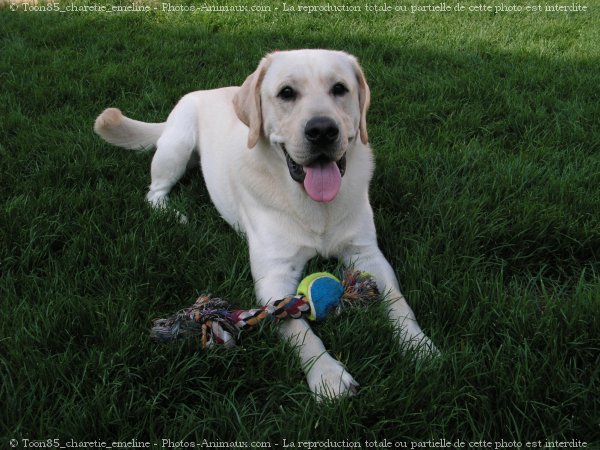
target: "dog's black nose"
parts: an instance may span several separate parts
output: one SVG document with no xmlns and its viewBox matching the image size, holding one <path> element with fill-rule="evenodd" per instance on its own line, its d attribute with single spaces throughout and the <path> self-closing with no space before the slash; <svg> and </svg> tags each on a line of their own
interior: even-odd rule
<svg viewBox="0 0 600 450">
<path fill-rule="evenodd" d="M 326 145 L 331 144 L 336 141 L 339 135 L 339 129 L 335 121 L 328 117 L 314 117 L 308 121 L 305 127 L 305 136 L 310 143 L 316 145 Z"/>
</svg>

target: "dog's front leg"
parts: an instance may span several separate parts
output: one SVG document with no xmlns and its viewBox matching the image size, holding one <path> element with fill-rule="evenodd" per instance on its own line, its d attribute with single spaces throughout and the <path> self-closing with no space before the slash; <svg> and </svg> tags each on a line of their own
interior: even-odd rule
<svg viewBox="0 0 600 450">
<path fill-rule="evenodd" d="M 296 348 L 311 391 L 316 395 L 318 399 L 333 398 L 348 394 L 355 394 L 358 385 L 343 365 L 329 354 L 321 341 L 312 330 L 305 319 L 290 319 L 282 322 L 279 327 L 281 336 Z M 298 250 L 291 257 L 289 252 L 285 252 L 287 256 L 273 256 L 272 248 L 258 247 L 254 252 L 252 244 L 250 247 L 251 265 L 258 300 L 263 304 L 280 299 L 295 293 L 305 264 L 312 255 Z"/>
<path fill-rule="evenodd" d="M 416 349 L 421 356 L 425 356 L 439 353 L 436 347 L 421 329 L 411 308 L 400 291 L 397 279 L 391 266 L 377 246 L 375 244 L 362 247 L 350 247 L 343 253 L 343 261 L 346 266 L 353 266 L 357 269 L 368 272 L 375 278 L 379 289 L 387 300 L 388 314 L 394 326 L 395 332 L 399 339 Z"/>
<path fill-rule="evenodd" d="M 283 337 L 296 347 L 311 391 L 316 395 L 318 399 L 335 398 L 345 395 L 352 395 L 356 393 L 358 384 L 346 369 L 344 365 L 330 355 L 325 348 L 322 342 L 314 333 L 305 319 L 287 321 L 281 325 L 280 330 Z"/>
</svg>

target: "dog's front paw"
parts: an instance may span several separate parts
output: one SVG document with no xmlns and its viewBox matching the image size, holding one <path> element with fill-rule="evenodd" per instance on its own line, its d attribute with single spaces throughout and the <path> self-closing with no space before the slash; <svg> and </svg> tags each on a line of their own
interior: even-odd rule
<svg viewBox="0 0 600 450">
<path fill-rule="evenodd" d="M 307 379 L 310 389 L 319 401 L 330 399 L 335 399 L 344 396 L 356 395 L 359 386 L 343 365 L 328 354 L 323 354 L 311 367 L 307 374 Z"/>
<path fill-rule="evenodd" d="M 147 195 L 146 198 L 149 204 L 156 210 L 172 212 L 175 216 L 176 220 L 183 225 L 187 225 L 189 222 L 187 216 L 177 210 L 172 208 L 169 206 L 168 195 L 163 191 L 154 191 L 150 190 Z"/>
<path fill-rule="evenodd" d="M 420 359 L 426 359 L 435 358 L 441 355 L 440 351 L 439 351 L 435 345 L 426 335 L 423 334 L 414 338 L 408 343 L 415 351 L 417 355 Z"/>
<path fill-rule="evenodd" d="M 397 327 L 395 331 L 397 337 L 406 347 L 414 352 L 418 358 L 423 359 L 435 358 L 440 355 L 440 352 L 435 345 L 422 331 L 414 321 L 407 320 L 401 326 Z"/>
</svg>

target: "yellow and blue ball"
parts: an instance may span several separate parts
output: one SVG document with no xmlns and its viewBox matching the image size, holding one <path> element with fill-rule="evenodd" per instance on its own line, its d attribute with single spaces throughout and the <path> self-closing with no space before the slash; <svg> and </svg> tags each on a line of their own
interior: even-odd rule
<svg viewBox="0 0 600 450">
<path fill-rule="evenodd" d="M 307 299 L 311 307 L 311 311 L 308 317 L 310 320 L 317 321 L 323 320 L 329 312 L 337 307 L 344 292 L 344 288 L 340 280 L 331 274 L 326 272 L 320 272 L 309 275 L 302 280 L 298 287 L 297 294 L 302 295 Z"/>
</svg>

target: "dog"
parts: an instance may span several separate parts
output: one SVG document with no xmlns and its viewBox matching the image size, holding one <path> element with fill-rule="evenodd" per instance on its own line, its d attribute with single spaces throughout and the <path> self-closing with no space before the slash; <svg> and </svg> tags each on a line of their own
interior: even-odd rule
<svg viewBox="0 0 600 450">
<path fill-rule="evenodd" d="M 368 144 L 367 113 L 370 103 L 370 90 L 362 69 L 354 56 L 340 51 L 313 49 L 274 52 L 266 55 L 241 86 L 199 91 L 184 95 L 163 123 L 145 123 L 126 117 L 116 108 L 106 109 L 95 121 L 94 131 L 109 143 L 129 149 L 145 150 L 156 149 L 151 166 L 151 180 L 147 200 L 154 208 L 166 208 L 170 190 L 190 167 L 200 164 L 210 197 L 222 217 L 235 229 L 247 236 L 252 274 L 258 301 L 264 304 L 295 292 L 305 264 L 316 255 L 339 260 L 374 275 L 380 291 L 388 294 L 388 312 L 398 338 L 416 348 L 419 354 L 434 354 L 438 351 L 421 329 L 400 290 L 394 271 L 378 247 L 372 209 L 369 202 L 368 190 L 374 169 L 373 154 Z M 305 320 L 289 320 L 280 325 L 280 334 L 296 347 L 311 390 L 320 399 L 356 394 L 358 385 L 343 364 L 330 355 Z"/>
</svg>

